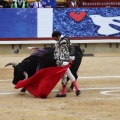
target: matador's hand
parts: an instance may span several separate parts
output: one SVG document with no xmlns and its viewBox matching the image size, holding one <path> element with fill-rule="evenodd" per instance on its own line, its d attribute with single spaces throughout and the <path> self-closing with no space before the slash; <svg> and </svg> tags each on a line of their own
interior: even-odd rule
<svg viewBox="0 0 120 120">
<path fill-rule="evenodd" d="M 64 67 L 68 65 L 70 63 L 68 62 L 62 62 L 64 63 L 60 66 L 63 67 Z"/>
</svg>

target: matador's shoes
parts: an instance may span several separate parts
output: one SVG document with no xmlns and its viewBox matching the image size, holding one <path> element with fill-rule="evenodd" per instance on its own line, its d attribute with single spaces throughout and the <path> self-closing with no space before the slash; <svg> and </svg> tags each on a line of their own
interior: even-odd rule
<svg viewBox="0 0 120 120">
<path fill-rule="evenodd" d="M 58 94 L 54 97 L 66 97 L 68 95 L 64 94 Z"/>
<path fill-rule="evenodd" d="M 80 95 L 81 93 L 81 91 L 79 90 L 76 91 L 76 96 Z"/>
</svg>

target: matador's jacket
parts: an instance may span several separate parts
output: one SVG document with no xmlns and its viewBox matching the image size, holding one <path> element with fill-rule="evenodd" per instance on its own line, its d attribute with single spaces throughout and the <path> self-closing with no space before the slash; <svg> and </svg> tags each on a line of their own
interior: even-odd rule
<svg viewBox="0 0 120 120">
<path fill-rule="evenodd" d="M 70 57 L 73 56 L 75 57 L 74 46 L 73 48 L 70 42 L 70 39 L 64 36 L 61 36 L 61 37 L 57 43 L 55 44 L 54 59 L 56 59 L 56 63 L 59 67 L 60 66 L 64 63 L 62 62 L 69 62 L 70 61 Z"/>
</svg>

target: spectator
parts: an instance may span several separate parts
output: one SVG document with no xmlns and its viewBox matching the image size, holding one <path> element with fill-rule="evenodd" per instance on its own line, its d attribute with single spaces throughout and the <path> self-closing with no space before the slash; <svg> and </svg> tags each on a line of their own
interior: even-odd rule
<svg viewBox="0 0 120 120">
<path fill-rule="evenodd" d="M 74 8 L 81 7 L 82 3 L 82 2 L 79 1 L 81 0 L 66 0 L 66 7 L 69 8 Z"/>
<path fill-rule="evenodd" d="M 46 8 L 56 8 L 56 0 L 43 0 L 46 4 Z"/>
<path fill-rule="evenodd" d="M 11 8 L 28 8 L 29 7 L 28 3 L 24 0 L 15 0 L 17 1 L 13 1 L 11 5 Z"/>
<path fill-rule="evenodd" d="M 46 4 L 44 1 L 40 0 L 36 0 L 36 1 L 29 4 L 30 8 L 45 8 Z"/>
<path fill-rule="evenodd" d="M 0 0 L 0 8 L 10 8 L 10 4 L 6 1 L 2 0 Z"/>
</svg>

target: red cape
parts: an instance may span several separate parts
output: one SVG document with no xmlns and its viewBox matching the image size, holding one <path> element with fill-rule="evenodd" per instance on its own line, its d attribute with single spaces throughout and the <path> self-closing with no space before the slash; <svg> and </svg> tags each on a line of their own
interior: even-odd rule
<svg viewBox="0 0 120 120">
<path fill-rule="evenodd" d="M 70 66 L 69 64 L 68 66 L 64 67 L 57 67 L 59 66 L 55 67 L 45 68 L 40 70 L 34 75 L 26 80 L 21 80 L 16 84 L 15 89 L 22 88 L 24 87 L 27 91 L 36 97 L 41 98 L 47 98 L 47 97 L 52 90 L 59 81 L 62 78 L 66 71 Z"/>
</svg>

